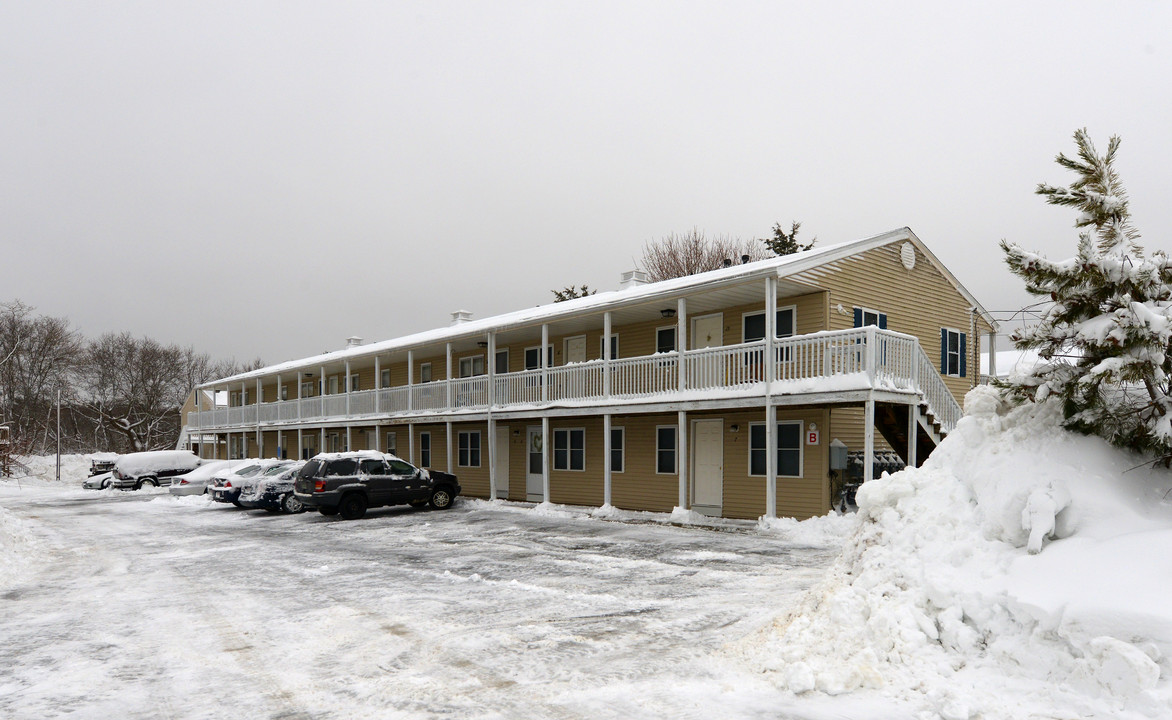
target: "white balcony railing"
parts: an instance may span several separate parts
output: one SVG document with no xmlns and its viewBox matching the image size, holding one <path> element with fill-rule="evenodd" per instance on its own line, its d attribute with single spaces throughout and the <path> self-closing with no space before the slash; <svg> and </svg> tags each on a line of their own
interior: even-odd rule
<svg viewBox="0 0 1172 720">
<path fill-rule="evenodd" d="M 679 396 L 680 391 L 765 392 L 767 346 L 763 340 L 749 343 L 606 361 L 600 360 L 549 368 L 496 375 L 492 389 L 493 407 L 503 409 L 548 403 L 583 402 Z M 914 337 L 869 327 L 842 331 L 830 331 L 779 339 L 774 343 L 773 372 L 775 394 L 818 391 L 817 379 L 857 375 L 864 387 L 921 392 L 929 411 L 946 432 L 952 430 L 963 411 Z M 485 409 L 489 407 L 489 377 L 479 376 L 397 387 L 189 413 L 188 427 L 208 429 L 254 426 L 303 420 L 339 419 Z M 786 387 L 790 381 L 802 381 L 792 389 Z M 682 362 L 684 383 L 679 382 Z"/>
</svg>

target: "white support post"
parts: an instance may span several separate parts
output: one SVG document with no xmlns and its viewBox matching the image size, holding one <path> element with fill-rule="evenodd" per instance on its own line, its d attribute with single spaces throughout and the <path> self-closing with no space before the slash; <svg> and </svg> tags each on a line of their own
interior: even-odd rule
<svg viewBox="0 0 1172 720">
<path fill-rule="evenodd" d="M 612 391 L 611 386 L 611 350 L 612 342 L 611 338 L 612 334 L 612 315 L 610 311 L 606 311 L 604 315 L 603 356 L 603 394 L 605 398 L 609 399 Z M 607 471 L 607 486 L 609 489 L 609 468 Z M 605 504 L 609 504 L 608 500 Z"/>
<path fill-rule="evenodd" d="M 325 426 L 321 426 L 320 431 L 319 452 L 326 452 L 326 431 Z"/>
<path fill-rule="evenodd" d="M 496 439 L 497 427 L 496 421 L 490 416 L 487 422 L 487 431 L 489 475 L 489 496 L 490 501 L 496 499 L 497 495 Z"/>
<path fill-rule="evenodd" d="M 263 399 L 263 387 L 260 376 L 256 380 L 256 438 L 258 450 L 258 458 L 264 458 L 263 439 L 263 435 L 261 430 L 260 419 L 261 406 Z"/>
<path fill-rule="evenodd" d="M 541 375 L 541 399 L 543 403 L 548 401 L 549 397 L 548 392 L 548 355 L 549 333 L 548 324 L 543 323 L 541 327 L 541 349 L 539 350 Z"/>
<path fill-rule="evenodd" d="M 687 435 L 687 412 L 680 410 L 677 415 L 677 464 L 679 479 L 679 507 L 683 510 L 688 508 L 688 459 L 687 452 L 688 448 Z"/>
<path fill-rule="evenodd" d="M 453 441 L 452 443 L 453 426 L 451 421 L 446 421 L 446 471 L 449 473 L 454 473 L 453 460 Z"/>
<path fill-rule="evenodd" d="M 352 443 L 352 427 L 348 424 L 345 429 L 346 429 L 346 450 L 350 452 L 353 448 Z"/>
<path fill-rule="evenodd" d="M 996 355 L 996 343 L 997 335 L 995 330 L 991 330 L 988 334 L 988 376 L 991 378 L 997 378 Z"/>
<path fill-rule="evenodd" d="M 610 506 L 612 497 L 612 474 L 613 470 L 612 465 L 612 415 L 608 413 L 603 415 L 604 457 L 604 489 L 603 506 Z M 607 313 L 608 319 L 609 322 L 609 313 Z"/>
<path fill-rule="evenodd" d="M 875 427 L 875 403 L 872 395 L 869 393 L 868 398 L 865 402 L 865 427 L 864 450 L 864 483 L 873 480 L 874 445 Z"/>
<path fill-rule="evenodd" d="M 297 429 L 297 455 L 295 459 L 300 460 L 306 454 L 304 451 L 303 432 L 300 426 Z"/>
<path fill-rule="evenodd" d="M 324 364 L 319 369 L 320 373 L 319 386 L 319 396 L 324 398 L 327 388 Z M 324 413 L 325 404 L 323 398 L 322 403 L 321 416 L 325 418 L 325 411 Z"/>
<path fill-rule="evenodd" d="M 764 379 L 767 384 L 766 391 L 767 396 L 772 394 L 771 384 L 776 378 L 776 342 L 777 330 L 776 326 L 777 304 L 777 277 L 772 275 L 766 278 L 766 326 Z"/>
<path fill-rule="evenodd" d="M 287 449 L 283 445 L 283 433 L 279 426 L 276 432 L 277 432 L 277 455 L 278 459 L 284 459 L 287 455 Z"/>
<path fill-rule="evenodd" d="M 217 433 L 213 433 L 212 437 L 213 439 L 212 443 L 213 445 L 213 459 L 217 460 L 219 459 L 218 450 L 219 443 L 218 440 L 219 436 Z"/>
<path fill-rule="evenodd" d="M 375 388 L 374 399 L 374 411 L 377 416 L 381 411 L 380 397 L 382 388 L 380 360 L 377 353 L 374 358 L 374 384 Z M 376 435 L 378 434 L 376 425 Z"/>
<path fill-rule="evenodd" d="M 344 365 L 345 369 L 345 375 L 344 379 L 346 398 L 346 416 L 351 418 L 351 383 L 350 379 L 351 373 L 351 368 L 350 361 L 346 360 Z M 348 437 L 347 446 L 349 450 L 349 439 Z"/>
<path fill-rule="evenodd" d="M 677 378 L 677 389 L 681 392 L 685 390 L 687 386 L 686 380 L 685 351 L 687 347 L 687 315 L 686 298 L 682 297 L 677 300 L 677 353 L 678 357 Z M 686 499 L 686 494 L 681 491 L 681 498 Z M 681 508 L 686 507 L 681 500 Z"/>
<path fill-rule="evenodd" d="M 765 418 L 766 422 L 766 514 L 767 518 L 776 518 L 777 514 L 776 508 L 777 476 L 777 432 L 776 407 L 770 401 L 766 406 Z"/>
<path fill-rule="evenodd" d="M 551 446 L 549 441 L 550 427 L 549 416 L 543 416 L 542 421 L 542 484 L 543 502 L 546 503 L 550 502 L 550 448 Z M 543 346 L 546 339 L 545 326 L 543 326 Z"/>
<path fill-rule="evenodd" d="M 414 424 L 408 422 L 408 435 L 409 457 L 409 461 L 413 464 L 417 463 L 414 453 L 415 446 L 414 437 L 415 439 Z"/>
<path fill-rule="evenodd" d="M 876 348 L 877 338 L 875 325 L 868 325 L 865 329 L 866 343 L 865 368 L 869 381 L 869 386 L 873 388 L 875 384 L 876 372 Z"/>
<path fill-rule="evenodd" d="M 446 409 L 450 410 L 453 406 L 452 369 L 452 346 L 449 341 L 446 345 Z M 451 472 L 450 461 L 448 471 Z M 450 459 L 450 450 L 449 452 L 449 461 Z"/>
<path fill-rule="evenodd" d="M 908 442 L 908 460 L 907 465 L 910 467 L 917 467 L 918 418 L 919 414 L 919 408 L 918 401 L 914 400 L 909 405 Z"/>
<path fill-rule="evenodd" d="M 302 418 L 302 391 L 303 373 L 299 370 L 297 374 L 297 413 L 298 421 L 300 422 Z M 301 453 L 301 446 L 300 429 L 299 431 L 299 443 L 298 452 Z"/>
<path fill-rule="evenodd" d="M 409 412 L 413 409 L 413 395 L 414 375 L 413 371 L 414 361 L 414 351 L 409 349 L 407 354 L 408 372 L 407 376 L 408 380 L 408 389 L 407 408 Z"/>
<path fill-rule="evenodd" d="M 374 445 L 373 450 L 377 452 L 385 452 L 382 448 L 382 433 L 380 425 L 376 422 L 374 426 L 373 425 Z"/>
</svg>

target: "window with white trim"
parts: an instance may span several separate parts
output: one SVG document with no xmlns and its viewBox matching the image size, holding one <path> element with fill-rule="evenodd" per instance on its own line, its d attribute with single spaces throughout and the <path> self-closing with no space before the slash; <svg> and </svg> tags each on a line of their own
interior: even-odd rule
<svg viewBox="0 0 1172 720">
<path fill-rule="evenodd" d="M 610 455 L 611 469 L 612 473 L 620 473 L 624 472 L 625 453 L 625 428 L 621 427 L 611 427 L 611 444 Z"/>
<path fill-rule="evenodd" d="M 483 355 L 477 355 L 461 358 L 459 361 L 459 377 L 464 378 L 483 375 L 486 373 L 485 366 L 485 359 Z"/>
<path fill-rule="evenodd" d="M 288 401 L 288 384 L 282 384 L 280 387 L 279 396 L 281 401 Z"/>
<path fill-rule="evenodd" d="M 328 394 L 333 395 L 338 393 L 338 376 L 330 376 L 328 379 Z"/>
<path fill-rule="evenodd" d="M 776 440 L 777 446 L 776 465 L 778 477 L 802 477 L 802 456 L 803 450 L 802 421 L 783 421 L 777 423 Z M 765 423 L 750 423 L 749 459 L 749 475 L 754 476 L 765 476 L 767 472 L 766 461 L 767 436 Z"/>
<path fill-rule="evenodd" d="M 355 392 L 360 390 L 360 376 L 358 373 L 350 374 L 350 379 L 349 388 L 351 392 Z"/>
<path fill-rule="evenodd" d="M 429 362 L 420 364 L 420 378 L 419 382 L 424 383 L 432 382 L 432 364 Z"/>
<path fill-rule="evenodd" d="M 871 309 L 859 307 L 853 307 L 854 325 L 856 328 L 874 325 L 882 329 L 887 329 L 887 314 Z"/>
<path fill-rule="evenodd" d="M 611 348 L 610 359 L 617 359 L 619 350 L 619 335 L 612 333 L 610 342 Z M 605 335 L 600 338 L 600 359 L 605 359 L 605 342 L 606 340 Z"/>
<path fill-rule="evenodd" d="M 458 433 L 458 467 L 480 467 L 481 459 L 481 433 L 478 431 L 463 431 Z"/>
<path fill-rule="evenodd" d="M 419 437 L 420 443 L 420 466 L 426 468 L 431 467 L 431 432 L 421 432 Z"/>
<path fill-rule="evenodd" d="M 381 387 L 384 388 L 389 388 L 391 385 L 391 369 L 382 369 L 380 375 L 381 375 L 380 379 Z"/>
<path fill-rule="evenodd" d="M 673 425 L 656 427 L 656 474 L 678 474 L 677 457 L 677 426 Z"/>
<path fill-rule="evenodd" d="M 657 328 L 656 333 L 656 353 L 663 353 L 674 352 L 677 348 L 677 326 L 674 325 Z"/>
<path fill-rule="evenodd" d="M 957 330 L 941 328 L 941 374 L 959 377 L 966 377 L 966 366 L 966 334 Z"/>
<path fill-rule="evenodd" d="M 509 352 L 507 347 L 503 349 L 496 349 L 494 371 L 497 374 L 509 373 Z"/>
<path fill-rule="evenodd" d="M 766 318 L 764 310 L 759 312 L 745 313 L 742 320 L 742 342 L 746 343 L 764 339 L 766 335 Z M 776 317 L 775 337 L 779 338 L 790 337 L 795 333 L 795 326 L 796 306 L 789 306 L 782 308 L 777 308 Z"/>
<path fill-rule="evenodd" d="M 540 369 L 540 346 L 536 346 L 525 349 L 525 370 Z M 547 358 L 546 367 L 552 367 L 554 362 L 554 354 L 553 345 L 547 346 Z"/>
<path fill-rule="evenodd" d="M 312 397 L 314 394 L 314 389 L 315 383 L 312 381 L 305 381 L 301 383 L 301 398 Z"/>
<path fill-rule="evenodd" d="M 585 470 L 585 434 L 584 429 L 577 428 L 573 429 L 554 429 L 553 434 L 554 451 L 553 456 L 553 470 L 568 470 L 581 471 Z"/>
<path fill-rule="evenodd" d="M 397 437 L 396 432 L 386 432 L 386 441 L 385 452 L 393 455 L 397 455 Z"/>
</svg>

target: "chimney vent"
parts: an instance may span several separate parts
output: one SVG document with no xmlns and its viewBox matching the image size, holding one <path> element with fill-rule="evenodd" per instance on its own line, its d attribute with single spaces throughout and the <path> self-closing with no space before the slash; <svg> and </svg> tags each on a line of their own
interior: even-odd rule
<svg viewBox="0 0 1172 720">
<path fill-rule="evenodd" d="M 723 267 L 728 268 L 726 267 L 731 267 L 733 261 L 729 258 L 724 258 L 723 261 Z"/>
<path fill-rule="evenodd" d="M 363 339 L 358 336 L 352 336 L 346 339 L 347 347 L 356 347 L 361 345 Z"/>
<path fill-rule="evenodd" d="M 741 257 L 742 264 L 747 264 L 750 260 L 750 255 L 744 253 Z"/>
<path fill-rule="evenodd" d="M 471 311 L 463 310 L 459 310 L 451 312 L 451 320 L 450 325 L 452 326 L 465 323 L 471 320 L 473 314 Z"/>
<path fill-rule="evenodd" d="M 626 271 L 621 274 L 620 289 L 624 290 L 649 283 L 646 273 L 640 270 L 634 270 Z"/>
</svg>

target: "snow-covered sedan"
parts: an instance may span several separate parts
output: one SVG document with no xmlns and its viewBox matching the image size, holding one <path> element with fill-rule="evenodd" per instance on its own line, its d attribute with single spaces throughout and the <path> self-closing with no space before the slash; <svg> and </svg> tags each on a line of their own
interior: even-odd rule
<svg viewBox="0 0 1172 720">
<path fill-rule="evenodd" d="M 289 465 L 281 465 L 272 467 L 260 474 L 240 481 L 239 505 L 243 507 L 264 509 L 271 512 L 300 513 L 306 509 L 305 505 L 294 496 L 294 481 L 297 473 L 304 464 L 304 461 L 296 461 Z"/>
<path fill-rule="evenodd" d="M 258 475 L 269 468 L 279 464 L 292 464 L 292 460 L 264 459 L 253 459 L 237 463 L 233 468 L 220 471 L 213 475 L 212 483 L 209 487 L 211 496 L 214 501 L 233 504 L 239 507 L 240 484 L 242 480 Z"/>
<path fill-rule="evenodd" d="M 185 474 L 173 478 L 169 493 L 176 495 L 198 495 L 207 492 L 213 475 L 233 465 L 239 466 L 242 461 L 216 460 L 210 460 L 204 462 L 200 467 Z"/>
<path fill-rule="evenodd" d="M 114 466 L 111 486 L 115 488 L 137 490 L 144 487 L 157 487 L 170 484 L 174 477 L 191 471 L 200 466 L 202 461 L 193 452 L 182 450 L 164 450 L 131 453 L 119 456 Z"/>
<path fill-rule="evenodd" d="M 113 471 L 109 471 L 103 473 L 91 476 L 83 483 L 82 487 L 86 489 L 105 489 L 110 487 L 112 480 Z"/>
</svg>

